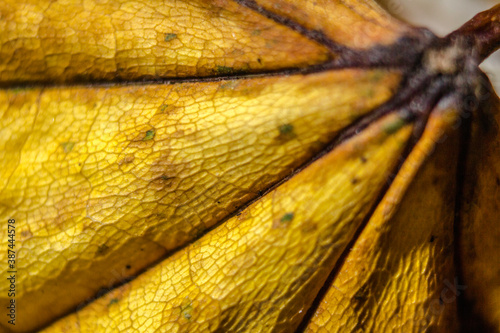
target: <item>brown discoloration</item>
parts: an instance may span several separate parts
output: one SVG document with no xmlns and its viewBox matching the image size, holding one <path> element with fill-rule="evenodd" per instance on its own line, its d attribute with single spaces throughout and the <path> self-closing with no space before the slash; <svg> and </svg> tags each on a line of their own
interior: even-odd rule
<svg viewBox="0 0 500 333">
<path fill-rule="evenodd" d="M 128 144 L 127 147 L 134 148 L 143 148 L 141 149 L 147 148 L 153 146 L 155 142 L 154 138 L 155 134 L 155 130 L 149 126 L 142 126 L 133 136 L 133 137 Z"/>
<path fill-rule="evenodd" d="M 107 252 L 109 251 L 110 247 L 105 244 L 99 245 L 95 253 L 95 257 L 98 257 L 106 255 Z"/>
<path fill-rule="evenodd" d="M 211 3 L 205 2 L 204 1 L 203 6 L 207 9 L 203 11 L 203 12 L 208 20 L 212 20 L 214 18 L 218 18 L 222 16 L 222 14 L 227 10 L 225 9 L 228 5 L 228 1 L 224 0 L 216 0 L 214 1 L 209 2 Z"/>
<path fill-rule="evenodd" d="M 369 295 L 369 289 L 368 285 L 364 284 L 366 285 L 361 286 L 358 290 L 354 295 L 353 300 L 354 301 L 359 304 L 360 303 L 366 301 Z M 357 306 L 359 306 L 358 304 Z"/>
<path fill-rule="evenodd" d="M 23 239 L 25 240 L 31 238 L 33 235 L 31 231 L 29 230 L 22 230 L 20 234 Z"/>
<path fill-rule="evenodd" d="M 62 231 L 72 227 L 80 220 L 81 212 L 85 210 L 86 204 L 85 200 L 81 200 L 75 201 L 75 198 L 87 198 L 91 192 L 91 187 L 86 183 L 84 182 L 79 185 L 75 186 L 65 193 L 64 198 L 54 204 L 55 211 L 56 213 L 51 220 L 49 218 L 50 223 L 46 226 L 49 228 L 53 228 L 56 230 Z"/>
<path fill-rule="evenodd" d="M 286 225 L 282 223 L 281 223 L 279 219 L 275 219 L 274 221 L 273 219 L 273 223 L 271 227 L 274 229 L 281 229 L 286 228 Z"/>
<path fill-rule="evenodd" d="M 172 135 L 173 138 L 179 138 L 184 137 L 185 133 L 185 131 L 183 130 L 178 130 L 172 133 Z"/>
<path fill-rule="evenodd" d="M 318 229 L 318 225 L 316 223 L 309 221 L 305 222 L 307 223 L 302 224 L 301 229 L 302 232 L 305 233 L 311 233 L 317 230 Z"/>
<path fill-rule="evenodd" d="M 278 136 L 274 139 L 277 141 L 281 143 L 283 143 L 296 138 L 297 136 L 295 132 L 294 126 L 291 124 L 283 124 L 279 126 L 278 127 Z"/>
<path fill-rule="evenodd" d="M 171 162 L 170 153 L 169 149 L 163 149 L 159 154 L 157 158 L 152 162 L 148 171 L 149 179 L 157 179 L 163 177 L 162 180 L 165 181 L 164 177 L 170 178 L 177 177 L 180 172 L 181 171 L 189 167 L 189 162 L 184 162 L 175 164 Z"/>
<path fill-rule="evenodd" d="M 154 238 L 154 237 L 158 232 L 157 233 L 157 228 L 152 226 L 147 228 L 141 233 L 141 237 L 148 239 Z M 155 223 L 156 224 L 164 218 L 165 217 L 161 215 L 163 214 L 153 214 L 147 217 L 148 220 L 152 219 Z"/>
<path fill-rule="evenodd" d="M 243 221 L 248 219 L 249 217 L 250 219 L 249 210 L 243 210 L 243 211 L 237 214 L 237 217 L 238 221 Z"/>
<path fill-rule="evenodd" d="M 92 222 L 83 222 L 82 227 L 82 231 L 91 230 L 93 229 L 92 224 Z"/>
<path fill-rule="evenodd" d="M 160 176 L 155 178 L 151 180 L 148 186 L 148 187 L 153 189 L 157 191 L 165 191 L 169 190 L 174 187 L 174 185 L 178 183 L 179 179 L 175 177 L 173 177 L 166 175 L 162 175 Z"/>
<path fill-rule="evenodd" d="M 135 155 L 133 154 L 126 154 L 124 158 L 119 161 L 118 160 L 118 165 L 130 164 L 131 163 L 135 160 Z"/>
<path fill-rule="evenodd" d="M 177 113 L 178 110 L 179 112 L 179 107 L 176 106 L 169 103 L 165 103 L 158 107 L 158 108 L 156 112 L 155 113 L 155 117 L 152 118 L 154 119 L 157 117 L 163 117 L 159 119 L 165 119 L 164 116 L 167 115 L 171 115 Z"/>
<path fill-rule="evenodd" d="M 275 80 L 272 78 L 263 78 L 261 84 L 257 85 L 250 81 L 246 80 L 235 80 L 221 81 L 218 92 L 224 96 L 233 97 L 246 97 L 250 99 L 255 97 L 262 96 L 264 91 L 268 86 L 267 82 L 272 82 Z"/>
</svg>

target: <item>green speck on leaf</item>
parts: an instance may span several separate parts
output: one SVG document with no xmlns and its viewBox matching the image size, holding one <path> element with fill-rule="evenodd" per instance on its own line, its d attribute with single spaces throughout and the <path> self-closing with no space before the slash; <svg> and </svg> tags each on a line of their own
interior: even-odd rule
<svg viewBox="0 0 500 333">
<path fill-rule="evenodd" d="M 221 66 L 217 66 L 216 69 L 217 74 L 226 75 L 232 74 L 234 73 L 234 69 L 231 67 Z"/>
<path fill-rule="evenodd" d="M 284 214 L 280 220 L 281 223 L 286 223 L 292 221 L 294 217 L 294 213 L 290 213 L 292 212 Z"/>
<path fill-rule="evenodd" d="M 383 129 L 387 134 L 393 134 L 395 133 L 404 126 L 406 125 L 406 121 L 405 123 L 404 119 L 399 118 L 394 121 L 390 123 L 385 125 Z"/>
<path fill-rule="evenodd" d="M 147 131 L 145 137 L 144 136 L 143 141 L 152 140 L 154 138 L 155 134 L 155 130 L 153 129 Z"/>
<path fill-rule="evenodd" d="M 164 39 L 167 42 L 172 40 L 176 38 L 177 38 L 177 34 L 173 33 L 166 33 Z"/>
<path fill-rule="evenodd" d="M 252 31 L 252 36 L 259 36 L 261 34 L 261 30 L 260 29 L 256 29 Z"/>
<path fill-rule="evenodd" d="M 281 143 L 291 140 L 297 137 L 294 131 L 294 126 L 291 124 L 283 124 L 278 127 L 279 134 L 276 138 L 277 141 Z"/>
<path fill-rule="evenodd" d="M 63 142 L 62 144 L 61 142 L 61 147 L 62 147 L 64 152 L 67 153 L 71 152 L 75 144 L 75 142 Z"/>
<path fill-rule="evenodd" d="M 192 308 L 192 302 L 190 298 L 188 297 L 186 297 L 186 301 L 184 306 L 182 304 L 180 307 L 181 313 L 186 320 L 190 321 L 192 317 L 193 306 Z"/>
<path fill-rule="evenodd" d="M 116 303 L 118 303 L 119 299 L 117 298 L 112 298 L 108 304 L 108 306 L 110 306 Z"/>
<path fill-rule="evenodd" d="M 168 105 L 166 104 L 162 104 L 160 107 L 160 111 L 163 112 L 165 112 L 168 107 Z"/>
<path fill-rule="evenodd" d="M 293 125 L 289 124 L 284 124 L 279 126 L 279 130 L 280 134 L 284 135 L 288 135 L 293 133 L 294 128 Z"/>
</svg>

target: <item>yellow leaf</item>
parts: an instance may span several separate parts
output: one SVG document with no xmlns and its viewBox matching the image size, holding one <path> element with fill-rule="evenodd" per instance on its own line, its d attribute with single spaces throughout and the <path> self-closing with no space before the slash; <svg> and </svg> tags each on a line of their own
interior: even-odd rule
<svg viewBox="0 0 500 333">
<path fill-rule="evenodd" d="M 486 99 L 480 114 L 476 114 L 468 150 L 468 160 L 464 172 L 464 193 L 462 199 L 461 221 L 458 241 L 460 246 L 459 251 L 462 265 L 460 267 L 466 285 L 465 296 L 470 302 L 469 307 L 464 309 L 464 315 L 471 330 L 483 330 L 500 331 L 500 261 L 497 255 L 500 251 L 500 226 L 499 222 L 500 210 L 500 102 L 494 93 Z"/>
<path fill-rule="evenodd" d="M 231 1 L 153 1 L 148 4 L 139 0 L 126 0 L 110 1 L 86 0 L 81 2 L 40 0 L 4 0 L 0 6 L 0 80 L 4 85 L 29 81 L 42 82 L 51 82 L 153 79 L 167 77 L 211 76 L 275 70 L 285 68 L 308 66 L 324 62 L 332 57 L 323 46 L 307 39 L 299 34 Z"/>
<path fill-rule="evenodd" d="M 473 107 L 483 96 L 479 63 L 500 45 L 500 5 L 478 16 L 444 39 L 396 21 L 371 0 L 236 0 L 188 1 L 86 0 L 79 2 L 63 0 L 6 0 L 0 6 L 0 221 L 2 276 L 10 278 L 0 285 L 0 308 L 6 309 L 0 332 L 58 331 L 62 332 L 131 331 L 203 332 L 208 331 L 290 332 L 299 329 L 331 331 L 448 331 L 465 326 L 457 321 L 469 305 L 486 324 L 498 328 L 498 266 L 485 254 L 498 249 L 495 233 L 496 203 L 482 204 L 495 190 L 498 162 L 495 145 L 474 151 L 474 146 L 500 138 L 474 127 L 469 156 L 455 136 L 436 146 L 469 112 L 478 113 Z M 464 297 L 447 302 L 445 280 L 454 286 L 464 280 L 472 286 Z M 479 186 L 471 176 L 456 182 L 464 170 L 478 170 Z M 460 132 L 467 139 L 467 125 Z"/>
<path fill-rule="evenodd" d="M 344 143 L 244 210 L 239 216 L 235 216 L 194 243 L 186 247 L 125 286 L 118 288 L 79 312 L 56 323 L 44 332 L 70 332 L 76 327 L 83 331 L 107 331 L 122 330 L 182 332 L 229 331 L 241 330 L 250 332 L 275 331 L 289 332 L 295 328 L 311 304 L 318 290 L 378 195 L 411 133 L 411 126 L 407 125 L 392 133 L 385 131 L 384 126 L 399 120 L 397 115 L 390 115 L 371 126 L 360 135 Z"/>
<path fill-rule="evenodd" d="M 457 290 L 457 277 L 454 271 L 453 230 L 456 183 L 456 165 L 450 165 L 450 161 L 457 161 L 458 139 L 456 133 L 450 137 L 448 132 L 459 116 L 453 100 L 449 100 L 432 112 L 422 137 L 405 161 L 384 197 L 379 204 L 350 251 L 337 269 L 326 294 L 322 299 L 305 332 L 422 332 L 432 329 L 437 332 L 452 332 L 457 330 L 457 297 L 463 290 Z M 432 156 L 437 142 L 443 141 Z"/>
<path fill-rule="evenodd" d="M 389 98 L 398 82 L 397 72 L 346 70 L 311 75 L 214 82 L 92 88 L 81 87 L 2 91 L 2 156 L 0 205 L 0 220 L 17 219 L 18 270 L 22 272 L 17 281 L 17 300 L 25 304 L 19 311 L 19 321 L 30 325 L 41 324 L 69 310 L 94 295 L 102 288 L 108 288 L 125 278 L 132 276 L 172 250 L 199 236 L 207 229 L 287 175 L 320 151 L 345 127 Z M 7 301 L 7 284 L 0 284 L 0 297 Z M 5 275 L 9 267 L 2 266 Z M 7 224 L 0 226 L 5 233 Z M 6 260 L 6 251 L 0 254 Z"/>
<path fill-rule="evenodd" d="M 318 33 L 317 38 L 332 48 L 341 47 L 346 47 L 354 49 L 365 49 L 382 45 L 389 45 L 396 42 L 399 37 L 413 37 L 417 35 L 415 30 L 395 20 L 388 14 L 380 8 L 378 4 L 372 1 L 345 0 L 341 1 L 322 0 L 310 1 L 288 0 L 259 0 L 255 1 L 247 0 L 238 0 L 236 1 L 265 14 L 270 17 L 279 17 L 281 21 L 290 20 L 296 25 Z"/>
</svg>

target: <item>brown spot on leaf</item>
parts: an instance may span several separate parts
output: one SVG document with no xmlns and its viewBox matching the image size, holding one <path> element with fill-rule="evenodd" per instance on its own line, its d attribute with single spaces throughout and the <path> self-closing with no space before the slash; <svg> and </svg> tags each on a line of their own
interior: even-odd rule
<svg viewBox="0 0 500 333">
<path fill-rule="evenodd" d="M 167 190 L 173 187 L 177 180 L 176 177 L 171 177 L 167 175 L 162 175 L 160 176 L 155 178 L 150 181 L 149 187 L 159 191 Z"/>
<path fill-rule="evenodd" d="M 157 159 L 154 160 L 149 168 L 148 177 L 150 180 L 150 186 L 157 190 L 166 190 L 170 189 L 182 180 L 178 176 L 181 171 L 188 166 L 188 162 L 184 163 L 176 164 L 172 163 L 169 159 L 170 152 L 167 150 L 163 150 Z"/>
<path fill-rule="evenodd" d="M 28 239 L 32 237 L 33 235 L 31 231 L 29 230 L 22 230 L 20 234 L 23 239 Z"/>
<path fill-rule="evenodd" d="M 148 239 L 154 238 L 154 237 L 157 233 L 157 228 L 153 226 L 151 226 L 142 232 L 141 236 Z M 146 218 L 149 219 L 147 220 L 153 219 L 155 224 L 158 224 L 161 219 L 155 219 L 154 217 L 159 215 L 161 214 L 152 214 Z"/>
<path fill-rule="evenodd" d="M 352 300 L 362 303 L 368 298 L 369 293 L 368 286 L 365 284 L 361 286 L 354 295 Z"/>
<path fill-rule="evenodd" d="M 105 244 L 101 244 L 98 248 L 96 252 L 95 253 L 95 257 L 103 256 L 108 252 L 110 248 Z"/>
<path fill-rule="evenodd" d="M 162 104 L 157 110 L 155 114 L 155 116 L 158 116 L 174 114 L 178 109 L 179 108 L 174 105 L 170 104 Z"/>
<path fill-rule="evenodd" d="M 185 131 L 183 130 L 179 130 L 175 131 L 173 134 L 172 132 L 172 137 L 176 138 L 183 137 L 185 135 Z"/>
<path fill-rule="evenodd" d="M 118 160 L 118 165 L 130 164 L 131 163 L 135 160 L 135 158 L 134 154 L 126 154 L 124 158 L 119 161 Z"/>
<path fill-rule="evenodd" d="M 309 221 L 308 221 L 302 225 L 301 230 L 304 233 L 311 233 L 317 230 L 318 229 L 318 225 L 316 223 Z"/>
<path fill-rule="evenodd" d="M 128 147 L 135 148 L 144 148 L 151 147 L 154 143 L 154 138 L 156 134 L 156 133 L 155 129 L 148 126 L 141 130 L 139 130 L 133 139 L 131 139 L 128 145 Z"/>
<path fill-rule="evenodd" d="M 217 18 L 221 16 L 225 6 L 227 6 L 227 4 L 225 0 L 214 0 L 212 1 L 203 3 L 204 7 L 206 6 L 206 10 L 202 10 L 204 11 L 202 13 L 206 16 L 209 21 L 213 20 L 213 18 Z"/>
<path fill-rule="evenodd" d="M 239 216 L 236 218 L 240 221 L 243 221 L 249 218 L 249 214 L 248 210 L 244 210 L 236 215 Z"/>
</svg>

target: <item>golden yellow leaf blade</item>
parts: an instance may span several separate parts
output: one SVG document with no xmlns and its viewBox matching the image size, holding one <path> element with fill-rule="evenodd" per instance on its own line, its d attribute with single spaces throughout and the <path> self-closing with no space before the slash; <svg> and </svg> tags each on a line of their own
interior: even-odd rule
<svg viewBox="0 0 500 333">
<path fill-rule="evenodd" d="M 359 117 L 390 98 L 399 80 L 399 74 L 383 71 L 346 70 L 304 76 L 278 77 L 245 80 L 165 85 L 118 86 L 94 88 L 80 87 L 1 91 L 0 161 L 0 219 L 17 218 L 18 274 L 18 299 L 24 305 L 19 309 L 17 330 L 36 327 L 72 308 L 98 291 L 140 271 L 167 252 L 191 240 L 307 161 L 333 140 L 337 133 Z M 8 301 L 4 283 L 0 288 L 1 305 Z M 1 224 L 0 231 L 6 232 L 7 224 Z"/>
<path fill-rule="evenodd" d="M 294 31 L 232 1 L 204 1 L 200 0 L 154 1 L 147 4 L 139 0 L 98 1 L 88 0 L 81 2 L 57 0 L 3 0 L 0 7 L 0 85 L 27 81 L 44 82 L 62 82 L 90 80 L 132 80 L 152 78 L 227 75 L 242 72 L 259 72 L 294 67 L 303 67 L 324 62 L 332 56 L 325 48 Z"/>
<path fill-rule="evenodd" d="M 255 2 L 272 13 L 290 19 L 294 22 L 312 31 L 321 33 L 335 43 L 354 49 L 366 49 L 380 45 L 390 45 L 405 34 L 411 34 L 412 28 L 396 20 L 382 9 L 375 1 L 369 0 L 360 1 L 352 0 L 318 0 L 314 1 L 292 0 L 259 0 Z M 251 1 L 242 0 L 243 4 Z"/>
<path fill-rule="evenodd" d="M 279 331 L 289 332 L 295 329 L 315 297 L 318 290 L 359 225 L 374 203 L 405 146 L 411 133 L 412 125 L 401 125 L 402 119 L 397 115 L 389 115 L 355 137 L 347 141 L 251 205 L 238 216 L 232 218 L 197 241 L 183 249 L 126 285 L 118 288 L 79 311 L 50 326 L 45 332 L 95 331 L 110 332 L 115 330 L 185 332 L 234 331 L 262 332 Z M 388 131 L 396 123 L 400 129 Z"/>
<path fill-rule="evenodd" d="M 431 329 L 436 332 L 453 332 L 457 327 L 457 290 L 452 290 L 457 284 L 454 268 L 453 231 L 456 184 L 456 163 L 458 155 L 458 138 L 456 134 L 449 136 L 450 129 L 459 116 L 453 101 L 443 101 L 441 107 L 432 112 L 423 135 L 402 166 L 391 186 L 346 257 L 308 325 L 306 332 L 422 332 Z M 446 138 L 444 144 L 438 145 L 435 153 L 436 143 Z"/>
<path fill-rule="evenodd" d="M 500 225 L 499 221 L 500 211 L 500 102 L 497 96 L 493 95 L 488 98 L 482 109 L 482 114 L 477 114 L 474 119 L 464 182 L 464 194 L 462 200 L 461 221 L 459 237 L 461 270 L 466 287 L 465 296 L 471 307 L 464 309 L 466 318 L 464 322 L 471 331 L 476 331 L 489 329 L 492 333 L 500 331 Z M 489 94 L 495 94 L 490 86 Z"/>
</svg>

